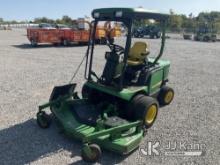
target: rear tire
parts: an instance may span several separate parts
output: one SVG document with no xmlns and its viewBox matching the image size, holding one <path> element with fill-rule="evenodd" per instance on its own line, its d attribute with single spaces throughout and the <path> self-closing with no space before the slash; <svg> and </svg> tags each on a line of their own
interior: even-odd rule
<svg viewBox="0 0 220 165">
<path fill-rule="evenodd" d="M 151 127 L 154 123 L 156 119 L 158 112 L 158 104 L 157 100 L 153 98 L 142 94 L 139 94 L 133 98 L 131 104 L 131 108 L 132 108 L 135 120 L 142 120 L 143 122 L 144 127 L 147 129 Z"/>
<path fill-rule="evenodd" d="M 172 101 L 174 97 L 174 90 L 171 88 L 167 86 L 163 86 L 161 89 L 161 90 L 158 96 L 158 100 L 160 105 L 162 106 L 169 105 Z"/>
</svg>

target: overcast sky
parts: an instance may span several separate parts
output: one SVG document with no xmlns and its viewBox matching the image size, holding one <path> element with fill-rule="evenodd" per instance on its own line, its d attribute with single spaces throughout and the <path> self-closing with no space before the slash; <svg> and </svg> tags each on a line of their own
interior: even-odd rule
<svg viewBox="0 0 220 165">
<path fill-rule="evenodd" d="M 173 9 L 176 13 L 189 15 L 191 12 L 195 16 L 202 11 L 208 12 L 213 10 L 216 11 L 220 11 L 220 0 L 0 0 L 0 17 L 6 20 L 32 20 L 33 18 L 46 16 L 46 17 L 55 19 L 60 18 L 64 15 L 68 15 L 73 18 L 83 17 L 86 15 L 90 16 L 91 11 L 95 8 L 108 7 L 137 7 L 141 6 L 147 9 L 160 11 L 165 12 L 169 12 L 169 9 Z"/>
</svg>

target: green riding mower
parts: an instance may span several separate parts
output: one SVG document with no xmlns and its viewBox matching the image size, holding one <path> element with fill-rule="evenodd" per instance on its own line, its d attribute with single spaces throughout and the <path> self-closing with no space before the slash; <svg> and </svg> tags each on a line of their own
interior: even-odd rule
<svg viewBox="0 0 220 165">
<path fill-rule="evenodd" d="M 51 120 L 49 115 L 44 110 L 49 107 L 54 117 L 66 135 L 82 141 L 83 145 L 81 156 L 86 162 L 95 162 L 101 157 L 101 148 L 109 150 L 121 154 L 128 154 L 138 147 L 145 134 L 147 129 L 151 127 L 154 123 L 158 114 L 158 110 L 160 106 L 164 106 L 170 104 L 174 97 L 174 93 L 173 89 L 167 86 L 170 61 L 160 59 L 163 53 L 165 42 L 165 28 L 168 15 L 149 11 L 143 9 L 121 8 L 105 8 L 101 9 L 96 9 L 92 12 L 94 28 L 91 31 L 91 37 L 85 57 L 85 81 L 80 97 L 75 90 L 76 84 L 70 84 L 54 87 L 48 103 L 40 106 L 37 115 L 37 123 L 42 128 L 48 128 Z M 132 34 L 131 30 L 135 19 L 154 19 L 161 22 L 163 29 L 162 31 L 161 44 L 159 44 L 159 53 L 155 58 L 149 57 L 150 51 L 147 43 L 140 41 L 132 41 Z M 98 23 L 109 21 L 117 22 L 126 27 L 126 33 L 123 37 L 125 42 L 120 41 L 124 46 L 117 44 L 117 39 L 113 45 L 111 41 L 106 46 L 106 51 L 103 45 L 95 45 L 95 34 Z M 97 47 L 105 52 L 101 56 L 103 60 L 96 60 L 96 55 L 101 54 L 96 52 L 95 47 Z M 100 73 L 100 67 L 97 72 L 95 70 L 100 63 L 103 63 L 103 68 Z M 98 61 L 97 65 L 93 64 Z"/>
</svg>

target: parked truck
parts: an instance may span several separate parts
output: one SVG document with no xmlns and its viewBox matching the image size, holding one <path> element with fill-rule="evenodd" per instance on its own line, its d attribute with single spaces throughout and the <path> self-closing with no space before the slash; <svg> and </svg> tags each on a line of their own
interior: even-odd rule
<svg viewBox="0 0 220 165">
<path fill-rule="evenodd" d="M 202 26 L 200 27 L 196 30 L 196 31 L 194 35 L 194 40 L 197 41 L 203 41 L 208 42 L 210 41 L 215 42 L 217 39 L 217 35 L 216 31 L 212 28 L 207 26 Z"/>
<path fill-rule="evenodd" d="M 161 36 L 161 31 L 159 27 L 155 25 L 147 25 L 149 26 L 145 26 L 136 28 L 133 29 L 133 37 L 139 38 L 143 38 L 144 36 L 148 36 L 153 39 L 154 38 L 160 38 Z"/>
</svg>

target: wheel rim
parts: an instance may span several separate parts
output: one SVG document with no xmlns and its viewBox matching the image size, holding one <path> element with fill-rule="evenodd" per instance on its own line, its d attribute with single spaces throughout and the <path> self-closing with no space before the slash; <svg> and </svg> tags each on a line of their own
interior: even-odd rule
<svg viewBox="0 0 220 165">
<path fill-rule="evenodd" d="M 157 106 L 155 105 L 151 105 L 148 110 L 145 117 L 145 123 L 150 124 L 153 122 L 156 116 L 157 112 Z"/>
<path fill-rule="evenodd" d="M 172 91 L 168 91 L 165 96 L 164 100 L 166 103 L 170 103 L 172 101 L 173 97 L 173 95 L 174 95 Z"/>
</svg>

